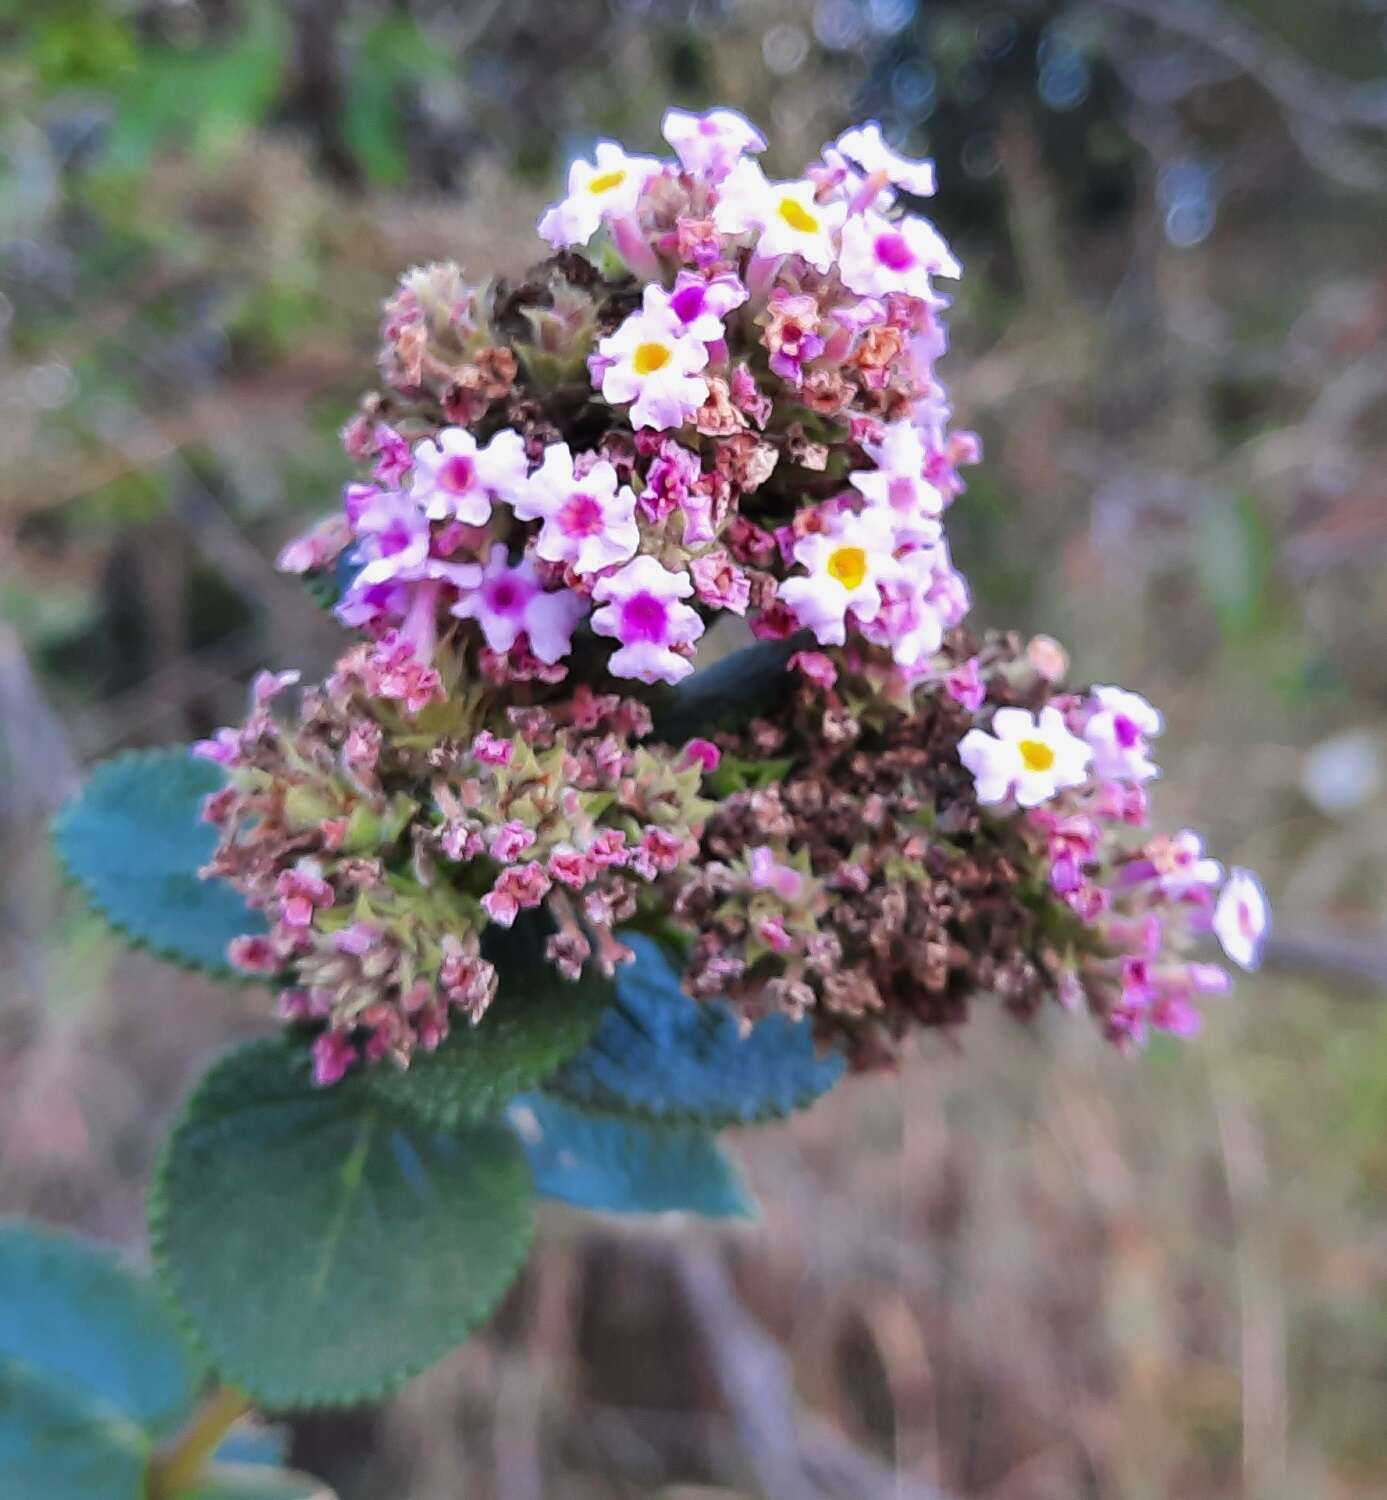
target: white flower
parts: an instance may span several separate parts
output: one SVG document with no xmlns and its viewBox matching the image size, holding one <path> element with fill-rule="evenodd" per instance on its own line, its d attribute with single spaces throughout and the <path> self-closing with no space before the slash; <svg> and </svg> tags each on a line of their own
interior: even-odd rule
<svg viewBox="0 0 1387 1500">
<path fill-rule="evenodd" d="M 566 443 L 549 444 L 540 467 L 530 478 L 525 492 L 512 502 L 515 515 L 522 520 L 543 519 L 535 550 L 544 561 L 570 564 L 580 575 L 595 572 L 633 557 L 639 545 L 639 533 L 634 518 L 636 498 L 629 486 L 618 489 L 618 477 L 610 461 L 598 461 L 582 477 L 575 477 L 573 457 Z"/>
<path fill-rule="evenodd" d="M 468 525 L 484 525 L 490 518 L 493 497 L 510 500 L 524 489 L 528 468 L 523 439 L 515 430 L 502 429 L 483 450 L 471 433 L 460 426 L 441 429 L 436 439 L 424 440 L 415 446 L 410 494 L 430 519 L 454 518 Z"/>
<path fill-rule="evenodd" d="M 553 664 L 569 653 L 573 631 L 586 610 L 586 600 L 569 589 L 546 591 L 533 562 L 528 557 L 513 567 L 509 562 L 507 548 L 499 543 L 493 546 L 479 584 L 460 598 L 451 611 L 456 617 L 478 621 L 490 650 L 503 653 L 510 651 L 523 631 L 528 635 L 530 650 L 542 663 Z"/>
<path fill-rule="evenodd" d="M 1270 910 L 1264 891 L 1256 876 L 1246 869 L 1234 867 L 1230 872 L 1229 878 L 1218 899 L 1213 918 L 1213 928 L 1226 955 L 1245 970 L 1255 970 L 1259 965 L 1262 945 L 1270 926 Z"/>
<path fill-rule="evenodd" d="M 538 232 L 554 249 L 587 243 L 603 221 L 633 215 L 642 190 L 650 178 L 661 170 L 661 163 L 653 158 L 629 156 L 622 147 L 612 142 L 602 141 L 596 145 L 594 163 L 579 159 L 570 165 L 567 196 L 547 210 L 539 221 Z"/>
<path fill-rule="evenodd" d="M 861 295 L 879 297 L 894 292 L 931 302 L 935 298 L 929 277 L 936 275 L 955 278 L 961 275 L 961 267 L 934 226 L 921 217 L 906 217 L 894 223 L 873 213 L 851 216 L 843 227 L 840 272 L 844 285 Z"/>
<path fill-rule="evenodd" d="M 900 541 L 931 542 L 941 534 L 939 518 L 944 507 L 944 497 L 937 487 L 923 477 L 929 455 L 918 429 L 907 419 L 886 426 L 881 442 L 863 445 L 877 466 L 874 470 L 858 471 L 849 475 L 849 483 L 864 496 L 870 508 L 879 508 L 890 517 Z"/>
<path fill-rule="evenodd" d="M 799 253 L 812 267 L 825 273 L 833 266 L 836 253 L 835 235 L 847 212 L 842 202 L 818 203 L 815 198 L 816 185 L 811 181 L 771 183 L 755 162 L 743 158 L 722 183 L 714 213 L 715 226 L 723 233 L 738 234 L 752 230 L 759 231 L 758 254 L 766 258 Z"/>
<path fill-rule="evenodd" d="M 609 668 L 615 676 L 634 678 L 648 684 L 659 681 L 674 684 L 693 672 L 693 662 L 672 648 L 690 644 L 703 633 L 703 622 L 695 610 L 680 601 L 692 594 L 695 587 L 686 572 L 672 572 L 649 555 L 639 556 L 615 573 L 599 579 L 593 590 L 593 598 L 604 606 L 593 613 L 591 622 L 594 633 L 617 639 L 622 645 L 609 659 Z"/>
<path fill-rule="evenodd" d="M 1157 737 L 1165 727 L 1162 716 L 1144 697 L 1114 686 L 1095 686 L 1090 695 L 1094 710 L 1083 727 L 1083 736 L 1094 752 L 1094 771 L 1097 776 L 1114 781 L 1143 782 L 1159 775 L 1159 769 L 1149 758 L 1146 736 Z"/>
<path fill-rule="evenodd" d="M 603 397 L 611 404 L 631 402 L 630 420 L 633 426 L 665 430 L 681 426 L 708 398 L 708 385 L 698 374 L 708 363 L 708 350 L 701 340 L 681 331 L 669 311 L 660 309 L 658 299 L 647 296 L 643 309 L 630 315 L 616 332 L 600 341 L 597 352 L 610 363 L 602 372 L 601 386 Z M 647 292 L 659 292 L 660 288 L 648 287 Z"/>
<path fill-rule="evenodd" d="M 1087 778 L 1087 769 L 1093 753 L 1084 742 L 1069 732 L 1059 709 L 1048 705 L 1037 716 L 1026 710 L 1012 707 L 998 709 L 993 717 L 991 733 L 975 728 L 966 733 L 959 745 L 960 759 L 975 778 L 977 799 L 981 805 L 997 805 L 1012 796 L 1021 807 L 1030 808 L 1054 797 L 1059 791 L 1082 784 Z"/>
<path fill-rule="evenodd" d="M 715 181 L 725 176 L 743 155 L 763 151 L 767 144 L 765 137 L 739 113 L 725 108 L 715 109 L 700 115 L 672 108 L 666 111 L 662 124 L 662 134 L 674 149 L 685 171 Z"/>
<path fill-rule="evenodd" d="M 917 196 L 932 196 L 937 189 L 933 161 L 910 159 L 898 153 L 885 142 L 880 125 L 873 120 L 843 133 L 835 143 L 837 151 L 854 163 L 866 174 L 879 174 L 887 181 Z"/>
<path fill-rule="evenodd" d="M 786 579 L 779 584 L 778 597 L 791 609 L 801 624 L 814 632 L 821 644 L 844 644 L 846 637 L 846 614 L 851 613 L 860 625 L 873 621 L 881 606 L 881 584 L 901 576 L 893 554 L 894 535 L 889 523 L 881 514 L 870 510 L 860 515 L 841 515 L 827 532 L 808 535 L 795 542 L 794 559 L 806 569 L 809 576 Z"/>
</svg>

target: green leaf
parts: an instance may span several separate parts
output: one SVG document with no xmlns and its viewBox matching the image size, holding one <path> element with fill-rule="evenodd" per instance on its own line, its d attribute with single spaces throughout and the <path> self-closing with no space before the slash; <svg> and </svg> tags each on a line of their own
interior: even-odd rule
<svg viewBox="0 0 1387 1500">
<path fill-rule="evenodd" d="M 62 1234 L 17 1223 L 0 1226 L 0 1464 L 5 1500 L 134 1500 L 143 1495 L 145 1465 L 153 1442 L 177 1430 L 193 1408 L 201 1374 L 165 1303 L 146 1280 L 121 1267 L 113 1253 Z"/>
<path fill-rule="evenodd" d="M 546 1087 L 552 1093 L 593 1108 L 663 1120 L 683 1120 L 708 1125 L 746 1123 L 783 1116 L 811 1103 L 840 1080 L 844 1064 L 838 1052 L 817 1053 L 809 1024 L 780 1015 L 768 1016 L 745 1033 L 726 1004 L 697 1002 L 683 993 L 678 974 L 658 943 L 642 934 L 622 933 L 623 940 L 636 951 L 636 961 L 617 972 L 615 1004 L 604 1014 L 592 1042 L 561 1069 Z"/>
<path fill-rule="evenodd" d="M 236 892 L 223 882 L 201 880 L 196 872 L 209 860 L 217 842 L 216 830 L 200 819 L 202 799 L 224 784 L 217 766 L 192 757 L 186 747 L 128 753 L 101 765 L 61 811 L 55 823 L 55 847 L 66 870 L 108 922 L 127 939 L 167 960 L 223 977 L 243 977 L 228 964 L 226 946 L 235 935 L 264 931 L 263 916 L 249 910 Z"/>
<path fill-rule="evenodd" d="M 698 1127 L 655 1124 L 581 1108 L 549 1095 L 537 1093 L 518 1097 L 506 1111 L 525 1149 L 539 1194 L 580 1208 L 618 1213 L 688 1212 L 710 1217 L 754 1217 L 754 1205 L 738 1175 L 712 1135 Z"/>
<path fill-rule="evenodd" d="M 792 684 L 792 674 L 785 669 L 789 658 L 810 640 L 802 634 L 787 641 L 760 642 L 733 653 L 688 677 L 655 712 L 655 733 L 661 740 L 676 743 L 719 729 L 734 728 L 773 706 Z"/>
<path fill-rule="evenodd" d="M 201 1372 L 163 1299 L 149 1281 L 121 1266 L 113 1252 L 57 1232 L 14 1222 L 0 1227 L 0 1360 L 17 1360 L 50 1378 L 56 1387 L 104 1405 L 160 1438 L 169 1435 L 185 1421 L 194 1406 Z"/>
<path fill-rule="evenodd" d="M 499 1112 L 513 1096 L 548 1077 L 592 1038 L 602 1016 L 616 995 L 612 983 L 589 970 L 576 982 L 564 980 L 543 956 L 548 928 L 539 919 L 523 916 L 510 931 L 493 928 L 486 935 L 482 952 L 498 968 L 500 992 L 476 1027 L 458 1023 L 436 1052 L 418 1054 L 403 1073 L 387 1066 L 366 1070 L 360 1081 L 394 1108 L 415 1114 L 424 1121 L 446 1129 Z"/>
<path fill-rule="evenodd" d="M 55 1387 L 20 1362 L 0 1358 L 0 1467 L 6 1500 L 143 1500 L 148 1439 L 138 1426 L 101 1405 Z"/>
<path fill-rule="evenodd" d="M 151 1223 L 156 1268 L 194 1338 L 222 1379 L 271 1409 L 340 1405 L 380 1398 L 460 1343 L 503 1293 L 524 1259 L 531 1232 L 531 1187 L 519 1143 L 499 1124 L 483 1124 L 448 1134 L 391 1109 L 357 1077 L 323 1090 L 311 1087 L 304 1051 L 274 1038 L 244 1046 L 215 1065 L 193 1093 L 164 1149 L 152 1194 Z"/>
<path fill-rule="evenodd" d="M 312 1476 L 289 1470 L 250 1465 L 214 1464 L 201 1479 L 190 1488 L 181 1491 L 175 1500 L 335 1500 L 335 1493 L 328 1485 Z"/>
</svg>

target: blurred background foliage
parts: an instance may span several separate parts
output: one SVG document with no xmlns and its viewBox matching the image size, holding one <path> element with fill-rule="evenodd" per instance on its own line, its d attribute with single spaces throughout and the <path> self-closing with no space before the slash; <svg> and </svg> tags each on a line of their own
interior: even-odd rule
<svg viewBox="0 0 1387 1500">
<path fill-rule="evenodd" d="M 141 1186 L 172 1102 L 218 1044 L 264 1025 L 262 997 L 218 992 L 117 950 L 57 884 L 42 847 L 44 819 L 85 762 L 126 744 L 171 742 L 237 716 L 244 679 L 257 664 L 323 666 L 334 632 L 270 564 L 280 542 L 332 504 L 347 471 L 335 434 L 370 375 L 378 302 L 409 263 L 451 255 L 479 277 L 538 258 L 532 223 L 572 155 L 603 134 L 654 150 L 665 104 L 739 106 L 772 133 L 771 169 L 789 174 L 850 120 L 871 115 L 940 164 L 937 217 L 965 260 L 948 369 L 957 408 L 988 449 L 951 524 L 982 622 L 1053 632 L 1071 646 L 1079 679 L 1131 681 L 1168 710 L 1161 819 L 1210 827 L 1219 854 L 1265 871 L 1281 918 L 1272 972 L 1242 986 L 1195 1045 L 1124 1065 L 1063 1017 L 1024 1034 L 998 1022 L 926 1048 L 896 1083 L 850 1086 L 802 1120 L 741 1142 L 766 1222 L 734 1240 L 555 1221 L 497 1327 L 380 1412 L 294 1423 L 296 1459 L 355 1497 L 852 1497 L 1113 1500 L 1380 1496 L 1387 1488 L 1387 899 L 1387 261 L 1387 2 L 1375 0 L 0 0 L 0 1205 L 138 1244 Z"/>
</svg>

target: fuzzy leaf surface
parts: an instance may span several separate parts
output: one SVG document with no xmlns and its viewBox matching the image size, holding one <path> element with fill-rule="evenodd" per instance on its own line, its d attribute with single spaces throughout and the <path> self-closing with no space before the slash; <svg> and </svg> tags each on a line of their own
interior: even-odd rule
<svg viewBox="0 0 1387 1500">
<path fill-rule="evenodd" d="M 222 977 L 243 977 L 228 964 L 227 945 L 238 934 L 264 931 L 263 915 L 249 910 L 238 893 L 224 882 L 200 880 L 197 872 L 209 860 L 217 842 L 217 831 L 200 818 L 202 800 L 225 783 L 215 764 L 193 758 L 186 747 L 127 753 L 99 766 L 58 815 L 54 828 L 55 847 L 68 874 L 80 885 L 90 902 L 122 936 L 166 959 Z"/>
<path fill-rule="evenodd" d="M 248 1044 L 216 1063 L 192 1095 L 167 1143 L 156 1177 L 151 1212 L 156 1268 L 197 1344 L 219 1376 L 270 1409 L 342 1405 L 379 1398 L 462 1342 L 503 1293 L 523 1261 L 531 1235 L 532 1187 L 520 1145 L 503 1125 L 485 1123 L 448 1133 L 393 1109 L 356 1076 L 324 1090 L 311 1086 L 306 1055 L 281 1038 Z"/>
<path fill-rule="evenodd" d="M 726 1004 L 695 1001 L 683 992 L 677 972 L 656 940 L 640 934 L 622 933 L 637 959 L 617 972 L 615 1003 L 602 1017 L 592 1041 L 554 1076 L 547 1090 L 574 1103 L 609 1112 L 717 1126 L 782 1117 L 811 1104 L 841 1078 L 844 1066 L 841 1054 L 817 1052 L 809 1024 L 776 1014 L 759 1021 L 746 1034 Z"/>
<path fill-rule="evenodd" d="M 510 930 L 491 928 L 486 935 L 482 952 L 497 968 L 500 986 L 494 1002 L 476 1026 L 455 1019 L 451 1033 L 434 1053 L 418 1053 L 404 1073 L 387 1066 L 372 1069 L 361 1075 L 364 1084 L 391 1105 L 445 1129 L 498 1113 L 512 1097 L 545 1079 L 589 1041 L 616 994 L 613 985 L 590 967 L 578 981 L 564 980 L 543 956 L 548 927 L 529 915 Z"/>
<path fill-rule="evenodd" d="M 666 1125 L 590 1110 L 547 1094 L 535 1093 L 516 1098 L 506 1113 L 525 1149 L 539 1194 L 584 1209 L 626 1214 L 693 1213 L 708 1217 L 754 1217 L 755 1207 L 733 1166 L 709 1131 L 686 1125 Z"/>
</svg>

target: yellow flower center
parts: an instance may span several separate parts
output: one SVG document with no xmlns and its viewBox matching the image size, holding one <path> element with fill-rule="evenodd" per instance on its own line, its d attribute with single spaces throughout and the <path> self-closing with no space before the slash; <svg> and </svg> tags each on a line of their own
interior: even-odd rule
<svg viewBox="0 0 1387 1500">
<path fill-rule="evenodd" d="M 845 546 L 836 549 L 830 554 L 827 563 L 827 572 L 847 590 L 852 591 L 861 585 L 867 574 L 868 568 L 867 555 L 863 547 Z"/>
<path fill-rule="evenodd" d="M 1047 744 L 1042 741 L 1031 739 L 1024 739 L 1019 742 L 1018 747 L 1023 763 L 1029 772 L 1044 772 L 1052 769 L 1056 758 L 1054 750 Z"/>
<path fill-rule="evenodd" d="M 778 212 L 783 221 L 793 230 L 806 234 L 815 233 L 820 229 L 820 221 L 812 214 L 796 199 L 786 196 L 781 199 L 778 208 Z"/>
<path fill-rule="evenodd" d="M 611 191 L 621 185 L 627 174 L 625 169 L 614 169 L 595 175 L 589 182 L 588 191 L 593 194 L 602 194 Z"/>
<path fill-rule="evenodd" d="M 671 352 L 668 346 L 658 342 L 642 342 L 636 346 L 632 361 L 635 372 L 642 376 L 649 375 L 662 369 L 670 360 Z"/>
</svg>

